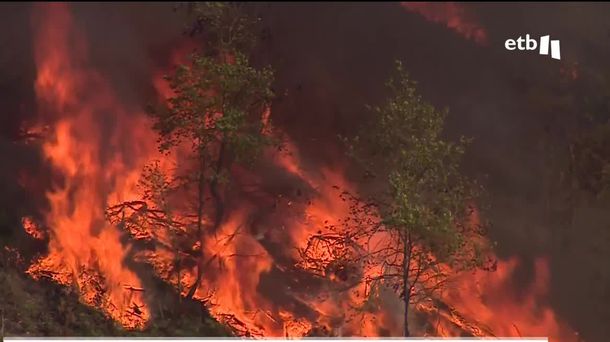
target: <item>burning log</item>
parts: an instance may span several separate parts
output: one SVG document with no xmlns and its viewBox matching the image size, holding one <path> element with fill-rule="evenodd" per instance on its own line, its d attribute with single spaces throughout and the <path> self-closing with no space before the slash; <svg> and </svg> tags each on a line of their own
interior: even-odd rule
<svg viewBox="0 0 610 342">
<path fill-rule="evenodd" d="M 463 315 L 456 309 L 439 299 L 431 299 L 431 301 L 419 303 L 416 307 L 419 312 L 427 316 L 427 321 L 430 322 L 436 321 L 436 326 L 433 330 L 436 335 L 445 335 L 441 329 L 441 324 L 445 329 L 449 328 L 458 332 L 460 336 L 477 337 L 495 337 L 495 334 L 488 328 L 478 322 Z"/>
<path fill-rule="evenodd" d="M 56 279 L 54 278 L 60 273 L 48 270 L 40 270 L 39 272 L 38 270 L 37 276 L 44 277 L 51 280 L 52 280 Z"/>
<path fill-rule="evenodd" d="M 242 321 L 232 314 L 220 314 L 220 321 L 227 325 L 235 332 L 237 336 L 252 337 L 261 337 L 265 336 L 264 330 L 253 330 L 249 325 Z"/>
</svg>

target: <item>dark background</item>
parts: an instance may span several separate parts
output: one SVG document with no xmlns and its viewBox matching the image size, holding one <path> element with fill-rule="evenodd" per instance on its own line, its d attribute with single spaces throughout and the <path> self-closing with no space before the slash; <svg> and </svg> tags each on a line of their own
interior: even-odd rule
<svg viewBox="0 0 610 342">
<path fill-rule="evenodd" d="M 273 65 L 277 78 L 275 89 L 279 96 L 271 118 L 292 136 L 312 163 L 324 163 L 336 157 L 327 146 L 337 146 L 337 134 L 351 134 L 367 116 L 365 105 L 377 103 L 383 96 L 383 83 L 391 73 L 394 59 L 402 59 L 426 99 L 438 106 L 450 108 L 448 135 L 473 137 L 474 141 L 467 157 L 467 172 L 483 181 L 489 191 L 491 238 L 498 243 L 498 255 L 503 258 L 517 255 L 525 262 L 515 282 L 517 288 L 523 288 L 533 277 L 533 260 L 541 255 L 549 258 L 551 270 L 550 301 L 558 314 L 565 319 L 588 341 L 604 341 L 610 333 L 610 215 L 604 202 L 580 197 L 569 220 L 564 217 L 563 193 L 554 180 L 563 172 L 563 160 L 571 126 L 585 110 L 580 104 L 592 94 L 607 96 L 594 81 L 607 71 L 610 58 L 610 5 L 566 3 L 532 4 L 462 4 L 467 14 L 487 31 L 488 43 L 481 46 L 438 23 L 433 23 L 395 3 L 259 4 L 250 6 L 263 20 L 258 62 Z M 182 40 L 183 17 L 168 4 L 132 4 L 71 4 L 76 21 L 88 39 L 92 62 L 113 84 L 126 103 L 144 106 L 152 95 L 151 72 L 165 64 L 172 47 Z M 19 190 L 16 182 L 20 169 L 39 168 L 42 162 L 35 150 L 15 144 L 21 123 L 36 116 L 33 86 L 35 74 L 30 27 L 30 4 L 2 4 L 0 8 L 0 154 L 4 163 L 0 169 L 0 213 L 16 226 L 21 213 L 39 205 Z M 504 50 L 504 41 L 527 33 L 535 37 L 546 34 L 561 41 L 562 62 L 534 53 Z M 565 79 L 560 70 L 578 64 L 578 80 Z"/>
</svg>

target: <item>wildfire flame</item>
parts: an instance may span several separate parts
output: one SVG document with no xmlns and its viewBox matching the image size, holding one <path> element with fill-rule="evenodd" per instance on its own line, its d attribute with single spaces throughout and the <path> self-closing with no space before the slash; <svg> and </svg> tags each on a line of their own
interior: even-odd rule
<svg viewBox="0 0 610 342">
<path fill-rule="evenodd" d="M 468 11 L 461 4 L 453 2 L 440 2 L 436 3 L 426 2 L 402 2 L 402 6 L 406 9 L 419 14 L 428 20 L 437 23 L 442 23 L 448 28 L 456 32 L 465 38 L 475 41 L 478 44 L 487 44 L 487 33 L 484 28 L 479 25 Z"/>
<path fill-rule="evenodd" d="M 129 249 L 120 242 L 120 232 L 105 221 L 104 210 L 107 203 L 133 197 L 138 178 L 149 151 L 154 151 L 154 136 L 146 129 L 147 123 L 142 115 L 129 115 L 117 100 L 110 85 L 87 64 L 86 44 L 75 27 L 66 4 L 44 4 L 34 8 L 35 58 L 38 74 L 35 85 L 42 120 L 52 121 L 52 135 L 42 145 L 43 153 L 58 175 L 58 181 L 46 194 L 50 208 L 46 216 L 46 225 L 51 228 L 49 253 L 30 267 L 29 273 L 36 277 L 47 276 L 65 285 L 74 286 L 87 304 L 101 308 L 113 318 L 130 327 L 141 326 L 149 319 L 149 312 L 141 294 L 128 289 L 142 287 L 138 276 L 125 265 Z"/>
<path fill-rule="evenodd" d="M 74 286 L 85 303 L 103 310 L 112 318 L 131 328 L 143 327 L 152 315 L 145 299 L 146 287 L 129 264 L 142 261 L 152 265 L 158 276 L 186 294 L 196 277 L 196 267 L 186 266 L 175 272 L 175 260 L 182 257 L 169 249 L 133 251 L 132 246 L 121 243 L 121 230 L 104 219 L 105 207 L 139 198 L 137 186 L 143 167 L 158 159 L 163 169 L 169 172 L 182 161 L 179 153 L 163 157 L 156 153 L 155 138 L 145 115 L 119 102 L 110 84 L 88 64 L 85 41 L 77 32 L 66 4 L 37 5 L 35 12 L 35 58 L 38 71 L 35 88 L 41 110 L 40 119 L 49 122 L 51 133 L 42 145 L 42 151 L 57 174 L 57 181 L 46 194 L 49 204 L 44 223 L 50 230 L 49 253 L 30 266 L 29 273 L 36 278 L 45 276 L 67 286 Z M 237 189 L 230 199 L 230 209 L 217 233 L 200 245 L 188 246 L 193 250 L 204 249 L 207 269 L 194 297 L 204 302 L 216 318 L 230 325 L 240 335 L 299 337 L 325 326 L 331 334 L 367 336 L 396 335 L 401 334 L 399 299 L 395 293 L 380 289 L 372 304 L 364 293 L 372 291 L 360 282 L 343 291 L 338 284 L 350 278 L 350 274 L 317 270 L 299 263 L 299 249 L 305 248 L 310 237 L 340 223 L 349 213 L 351 207 L 339 194 L 358 190 L 346 180 L 341 164 L 307 168 L 296 146 L 288 141 L 284 153 L 267 152 L 270 176 L 235 167 Z M 544 261 L 537 262 L 537 280 L 524 297 L 514 299 L 509 282 L 518 261 L 499 262 L 497 272 L 460 275 L 451 289 L 435 300 L 439 303 L 423 303 L 413 309 L 427 315 L 435 334 L 448 336 L 466 333 L 482 336 L 551 336 L 563 342 L 567 329 L 542 300 L 546 293 L 548 274 Z M 135 239 L 169 240 L 170 233 L 161 227 L 142 227 L 127 232 Z M 156 72 L 154 82 L 161 99 L 167 99 L 171 94 Z M 457 30 L 474 39 L 485 39 L 477 25 Z M 272 134 L 267 110 L 263 117 L 266 134 Z M 407 8 L 426 13 L 421 5 L 409 4 Z M 283 183 L 286 188 L 270 190 L 270 183 Z M 29 220 L 24 217 L 24 229 L 35 231 Z M 450 27 L 465 27 L 461 20 L 453 21 Z M 181 51 L 171 59 L 183 62 Z M 313 250 L 321 258 L 329 251 Z M 455 5 L 443 5 L 456 13 Z M 380 241 L 386 237 L 379 235 L 371 237 Z M 258 191 L 247 190 L 253 183 Z"/>
<path fill-rule="evenodd" d="M 36 239 L 37 239 L 41 240 L 45 238 L 45 233 L 34 219 L 30 217 L 23 217 L 21 220 L 22 226 L 25 231 L 31 236 Z"/>
<path fill-rule="evenodd" d="M 578 341 L 577 336 L 561 323 L 547 303 L 549 276 L 547 261 L 543 258 L 535 260 L 535 276 L 529 287 L 523 290 L 524 296 L 517 295 L 510 287 L 512 283 L 512 278 L 520 263 L 517 259 L 510 259 L 498 263 L 496 272 L 490 273 L 480 272 L 462 275 L 456 282 L 456 286 L 449 289 L 442 298 L 464 317 L 468 317 L 477 322 L 489 332 L 496 336 L 509 337 L 544 336 L 549 337 L 551 341 Z M 449 331 L 449 327 L 440 327 L 445 331 Z"/>
</svg>

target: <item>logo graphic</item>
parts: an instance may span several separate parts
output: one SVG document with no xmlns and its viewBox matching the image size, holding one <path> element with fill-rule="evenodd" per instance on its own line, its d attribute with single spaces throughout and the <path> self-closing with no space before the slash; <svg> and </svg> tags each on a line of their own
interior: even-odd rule
<svg viewBox="0 0 610 342">
<path fill-rule="evenodd" d="M 505 49 L 512 51 L 516 49 L 521 50 L 521 51 L 526 50 L 530 51 L 535 50 L 539 47 L 539 55 L 549 55 L 549 49 L 550 47 L 551 58 L 558 60 L 562 59 L 561 58 L 560 53 L 560 40 L 550 40 L 550 36 L 547 35 L 540 37 L 540 43 L 535 39 L 530 38 L 530 34 L 526 34 L 525 40 L 521 35 L 518 39 L 507 39 L 505 42 Z"/>
</svg>

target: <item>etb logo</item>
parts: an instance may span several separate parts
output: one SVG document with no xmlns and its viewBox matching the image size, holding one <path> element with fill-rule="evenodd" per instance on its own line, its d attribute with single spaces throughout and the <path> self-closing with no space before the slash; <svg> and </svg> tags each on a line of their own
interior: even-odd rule
<svg viewBox="0 0 610 342">
<path fill-rule="evenodd" d="M 520 36 L 518 39 L 507 39 L 505 42 L 505 49 L 512 51 L 516 49 L 523 51 L 524 50 L 532 51 L 539 48 L 539 55 L 548 55 L 550 48 L 551 58 L 558 60 L 561 60 L 560 53 L 560 40 L 550 40 L 550 36 L 548 35 L 540 37 L 540 43 L 535 39 L 531 39 L 529 34 L 526 34 L 525 39 Z"/>
</svg>

